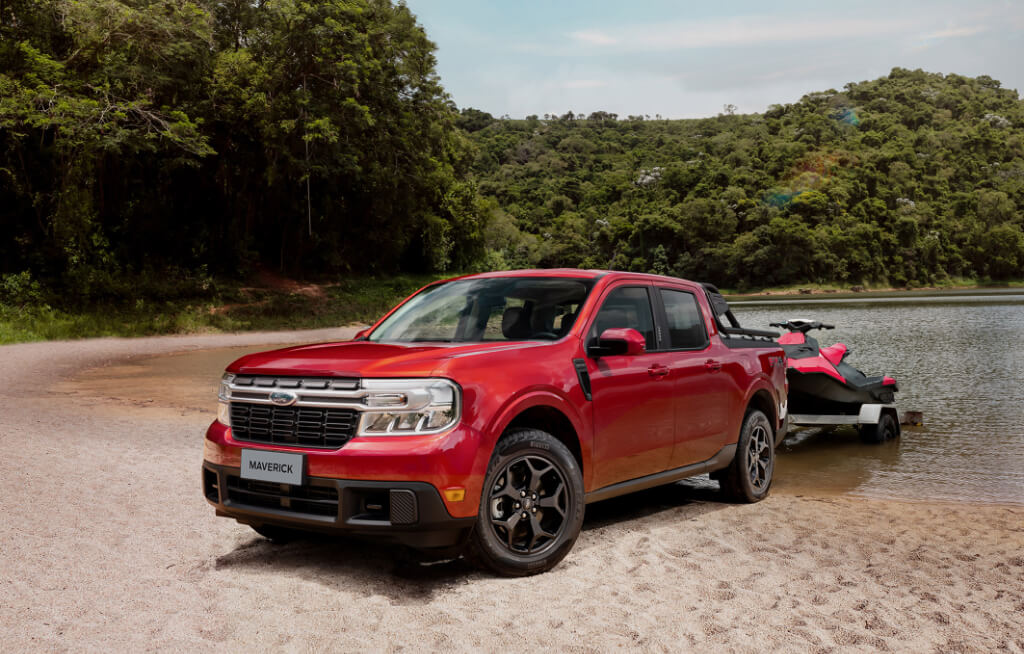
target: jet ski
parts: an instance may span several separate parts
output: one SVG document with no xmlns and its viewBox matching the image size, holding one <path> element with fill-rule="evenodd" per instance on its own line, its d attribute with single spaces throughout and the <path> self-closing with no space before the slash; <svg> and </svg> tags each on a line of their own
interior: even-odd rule
<svg viewBox="0 0 1024 654">
<path fill-rule="evenodd" d="M 820 329 L 833 329 L 834 325 L 806 319 L 793 319 L 785 322 L 771 323 L 771 327 L 778 327 L 789 331 L 776 339 L 787 354 L 788 408 L 791 424 L 795 426 L 823 426 L 845 424 L 856 425 L 864 442 L 876 443 L 900 436 L 900 429 L 894 394 L 898 391 L 896 380 L 888 376 L 868 376 L 845 361 L 851 351 L 842 342 L 823 348 L 808 332 Z"/>
</svg>

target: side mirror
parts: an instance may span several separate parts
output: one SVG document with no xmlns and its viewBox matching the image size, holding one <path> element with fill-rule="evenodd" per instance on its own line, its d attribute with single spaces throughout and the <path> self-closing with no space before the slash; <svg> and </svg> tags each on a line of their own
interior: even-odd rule
<svg viewBox="0 0 1024 654">
<path fill-rule="evenodd" d="M 596 343 L 592 343 L 587 349 L 588 355 L 594 357 L 624 355 L 631 356 L 640 354 L 646 351 L 646 341 L 642 334 L 633 328 L 610 328 L 601 333 Z"/>
<path fill-rule="evenodd" d="M 366 328 L 356 333 L 352 340 L 357 341 L 365 340 L 367 336 L 370 331 L 370 328 Z"/>
</svg>

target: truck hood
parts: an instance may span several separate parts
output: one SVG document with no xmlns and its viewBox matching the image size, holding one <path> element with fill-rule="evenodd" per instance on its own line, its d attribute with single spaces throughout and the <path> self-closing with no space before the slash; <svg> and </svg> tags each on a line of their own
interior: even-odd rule
<svg viewBox="0 0 1024 654">
<path fill-rule="evenodd" d="M 539 347 L 544 346 L 548 342 L 508 342 L 453 344 L 391 344 L 355 341 L 308 345 L 250 354 L 240 358 L 227 367 L 228 372 L 244 374 L 302 376 L 359 377 L 384 376 L 431 376 L 445 360 L 457 357 L 482 355 L 490 352 Z"/>
</svg>

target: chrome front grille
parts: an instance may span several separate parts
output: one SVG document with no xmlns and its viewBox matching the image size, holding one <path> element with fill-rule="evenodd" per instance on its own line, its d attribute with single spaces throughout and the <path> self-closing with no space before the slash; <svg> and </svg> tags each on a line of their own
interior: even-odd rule
<svg viewBox="0 0 1024 654">
<path fill-rule="evenodd" d="M 270 396 L 278 391 L 295 395 L 295 404 L 306 406 L 316 406 L 325 408 L 342 407 L 357 409 L 363 407 L 362 399 L 366 394 L 360 387 L 359 380 L 352 378 L 316 378 L 234 375 L 226 385 L 230 394 L 227 399 L 257 404 L 274 404 Z"/>
</svg>

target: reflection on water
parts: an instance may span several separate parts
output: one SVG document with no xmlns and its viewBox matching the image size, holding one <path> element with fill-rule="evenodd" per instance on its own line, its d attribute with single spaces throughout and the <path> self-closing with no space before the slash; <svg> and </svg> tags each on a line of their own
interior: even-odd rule
<svg viewBox="0 0 1024 654">
<path fill-rule="evenodd" d="M 879 497 L 1024 503 L 1024 294 L 1009 293 L 983 296 L 784 301 L 736 303 L 733 309 L 743 326 L 766 327 L 771 322 L 800 317 L 836 324 L 836 330 L 813 333 L 823 346 L 840 340 L 850 346 L 849 362 L 870 375 L 889 374 L 897 379 L 900 390 L 897 397 L 898 409 L 924 412 L 924 427 L 905 428 L 899 442 L 875 446 L 861 444 L 852 428 L 800 431 L 783 443 L 777 465 L 777 488 L 784 492 L 814 489 Z"/>
</svg>

